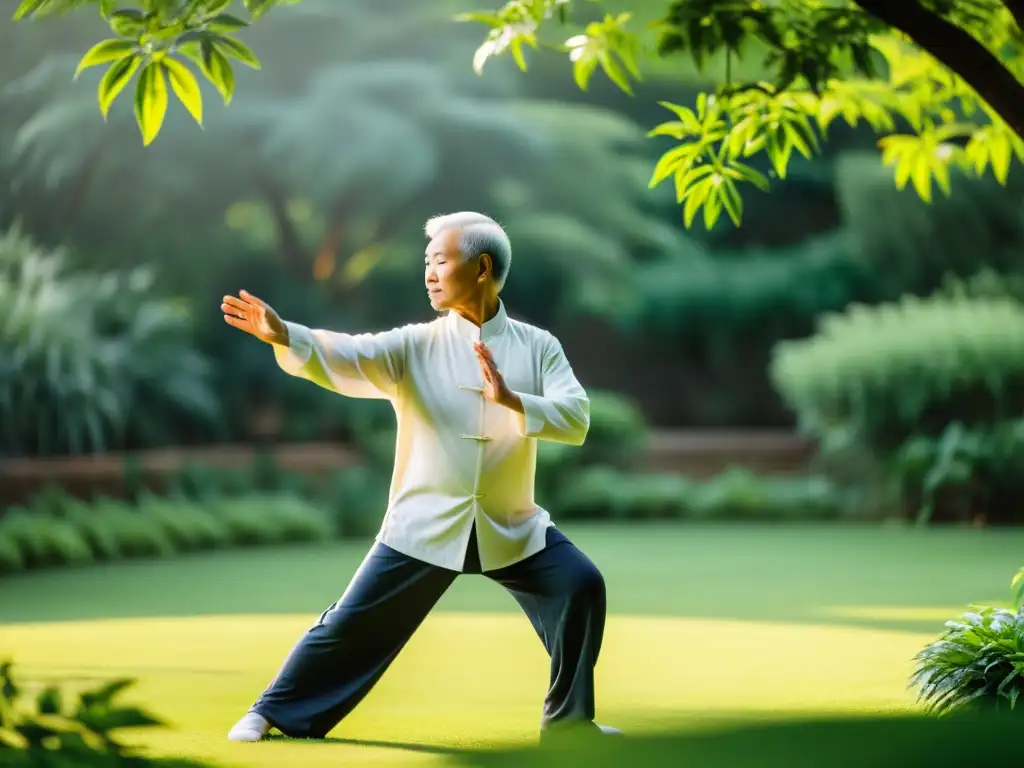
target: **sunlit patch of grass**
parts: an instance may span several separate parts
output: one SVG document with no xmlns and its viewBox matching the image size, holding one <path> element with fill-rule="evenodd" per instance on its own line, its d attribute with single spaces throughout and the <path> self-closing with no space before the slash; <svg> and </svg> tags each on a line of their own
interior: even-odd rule
<svg viewBox="0 0 1024 768">
<path fill-rule="evenodd" d="M 451 749 L 535 743 L 548 675 L 547 656 L 524 616 L 506 613 L 437 613 L 429 618 L 366 701 L 335 730 L 329 743 L 277 740 L 256 746 L 227 743 L 225 733 L 269 680 L 293 643 L 315 618 L 307 615 L 251 615 L 27 624 L 4 627 L 0 655 L 14 657 L 24 680 L 136 676 L 140 682 L 133 696 L 173 724 L 172 729 L 138 736 L 154 753 L 203 758 L 238 766 L 409 764 L 438 763 Z M 696 729 L 742 717 L 912 711 L 915 707 L 906 685 L 913 655 L 931 638 L 912 632 L 771 622 L 614 615 L 609 622 L 598 675 L 599 720 L 637 732 L 689 723 Z"/>
</svg>

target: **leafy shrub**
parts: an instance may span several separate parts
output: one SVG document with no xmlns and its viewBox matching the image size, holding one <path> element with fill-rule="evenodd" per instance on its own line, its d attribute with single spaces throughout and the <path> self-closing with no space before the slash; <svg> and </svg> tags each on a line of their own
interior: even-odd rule
<svg viewBox="0 0 1024 768">
<path fill-rule="evenodd" d="M 155 445 L 180 434 L 183 425 L 213 426 L 219 417 L 219 403 L 213 389 L 208 362 L 191 347 L 189 317 L 178 304 L 157 297 L 151 272 L 141 269 L 123 273 L 72 273 L 63 252 L 42 250 L 15 230 L 0 237 L 0 450 L 9 455 L 42 455 L 98 451 L 117 446 Z"/>
<path fill-rule="evenodd" d="M 895 303 L 872 308 L 857 306 L 822 319 L 818 333 L 807 340 L 781 342 L 777 347 L 771 374 L 780 394 L 797 415 L 800 426 L 818 437 L 826 448 L 857 442 L 878 450 L 892 450 L 912 434 L 937 435 L 954 419 L 969 425 L 994 424 L 1023 410 L 1024 396 L 1024 306 L 1010 299 L 938 295 L 924 299 L 906 297 Z"/>
<path fill-rule="evenodd" d="M 687 349 L 734 349 L 744 337 L 770 343 L 780 338 L 799 336 L 812 331 L 814 318 L 824 312 L 839 311 L 853 301 L 866 301 L 876 296 L 872 274 L 857 257 L 851 233 L 839 229 L 788 248 L 761 248 L 713 255 L 683 263 L 668 259 L 643 265 L 636 274 L 644 300 L 633 314 L 622 314 L 621 321 L 629 327 L 652 332 L 661 337 L 676 340 Z"/>
<path fill-rule="evenodd" d="M 226 526 L 231 542 L 239 546 L 320 541 L 335 537 L 334 523 L 324 511 L 301 499 L 283 495 L 254 495 L 249 497 L 225 499 L 215 505 L 216 516 Z"/>
<path fill-rule="evenodd" d="M 79 530 L 72 524 L 48 515 L 36 514 L 25 508 L 16 508 L 8 511 L 0 521 L 0 540 L 4 540 L 19 551 L 25 567 L 32 568 L 86 563 L 93 559 L 89 545 Z"/>
<path fill-rule="evenodd" d="M 31 568 L 51 567 L 121 559 L 162 557 L 202 549 L 329 540 L 338 535 L 337 520 L 326 509 L 288 494 L 253 494 L 221 499 L 201 504 L 178 498 L 162 498 L 146 494 L 135 504 L 101 498 L 89 504 L 69 497 L 58 503 L 59 494 L 47 492 L 30 508 L 13 508 L 0 519 L 0 574 Z"/>
<path fill-rule="evenodd" d="M 1020 649 L 1024 646 L 1024 614 L 998 608 L 986 607 L 965 614 L 957 621 L 947 622 L 945 632 L 915 656 L 916 666 L 910 682 L 918 688 L 918 698 L 931 713 L 943 713 L 970 707 L 988 709 L 1013 709 L 1024 686 L 1022 653 Z"/>
<path fill-rule="evenodd" d="M 551 505 L 553 514 L 562 519 L 601 519 L 788 520 L 833 519 L 844 513 L 847 504 L 844 494 L 823 477 L 763 477 L 742 468 L 731 468 L 705 481 L 698 481 L 672 474 L 624 472 L 610 467 L 593 467 L 577 472 Z"/>
<path fill-rule="evenodd" d="M 890 468 L 898 483 L 901 496 L 907 499 L 911 509 L 916 509 L 918 521 L 983 519 L 987 522 L 1013 522 L 1019 520 L 1017 500 L 1024 490 L 1024 420 L 1015 420 L 992 427 L 967 428 L 961 421 L 952 422 L 938 437 L 914 436 L 904 442 L 895 453 Z"/>
<path fill-rule="evenodd" d="M 191 761 L 148 759 L 120 740 L 118 732 L 126 728 L 151 728 L 165 725 L 160 720 L 140 708 L 121 705 L 117 698 L 135 682 L 129 679 L 114 680 L 95 689 L 82 691 L 78 696 L 76 705 L 71 705 L 67 693 L 52 685 L 38 691 L 32 710 L 23 705 L 25 694 L 13 675 L 13 665 L 9 662 L 0 663 L 0 764 L 13 767 L 84 768 L 145 768 L 159 766 L 163 768 L 199 768 L 202 764 Z"/>
<path fill-rule="evenodd" d="M 325 508 L 332 514 L 339 535 L 344 538 L 363 538 L 377 534 L 387 507 L 390 482 L 389 476 L 373 466 L 348 467 L 331 473 L 318 495 Z"/>
<path fill-rule="evenodd" d="M 560 488 L 568 483 L 575 472 L 583 467 L 600 466 L 623 467 L 634 465 L 638 454 L 643 450 L 647 437 L 647 424 L 637 404 L 629 398 L 613 392 L 598 390 L 588 392 L 590 403 L 590 425 L 587 437 L 582 446 L 574 446 L 548 441 L 538 441 L 536 485 L 537 495 L 545 498 L 557 496 Z"/>
<path fill-rule="evenodd" d="M 892 169 L 879 163 L 876 151 L 846 153 L 836 163 L 836 190 L 843 216 L 844 226 L 850 231 L 857 256 L 870 271 L 886 298 L 908 293 L 923 295 L 931 293 L 950 275 L 966 277 L 975 272 L 980 262 L 1000 271 L 1019 269 L 1024 241 L 1024 219 L 1020 214 L 1024 196 L 1024 175 L 1014 172 L 1005 187 L 990 175 L 979 178 L 956 169 L 951 173 L 950 195 L 936 194 L 930 202 L 923 201 L 909 185 L 900 191 L 892 182 Z"/>
</svg>

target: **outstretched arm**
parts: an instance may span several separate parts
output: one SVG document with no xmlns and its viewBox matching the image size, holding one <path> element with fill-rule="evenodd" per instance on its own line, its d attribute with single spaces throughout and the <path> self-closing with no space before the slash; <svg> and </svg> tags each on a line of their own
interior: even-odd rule
<svg viewBox="0 0 1024 768">
<path fill-rule="evenodd" d="M 374 399 L 393 399 L 397 397 L 399 384 L 403 374 L 404 352 L 404 332 L 401 328 L 379 333 L 348 334 L 309 328 L 300 324 L 287 322 L 288 340 L 286 345 L 274 345 L 275 357 L 280 367 L 289 374 L 308 380 L 324 388 L 350 397 Z"/>
<path fill-rule="evenodd" d="M 576 378 L 559 342 L 550 336 L 542 351 L 542 395 L 512 391 L 505 383 L 488 348 L 479 342 L 476 347 L 485 382 L 484 396 L 519 413 L 518 422 L 519 432 L 524 437 L 547 440 L 579 446 L 583 443 L 589 429 L 590 417 L 589 397 Z"/>
<path fill-rule="evenodd" d="M 225 296 L 222 305 L 225 322 L 272 345 L 278 365 L 289 374 L 306 379 L 327 389 L 351 397 L 381 399 L 391 399 L 397 396 L 399 383 L 404 372 L 405 336 L 403 329 L 396 329 L 382 333 L 347 334 L 311 329 L 297 323 L 286 322 L 265 302 L 243 290 L 238 297 Z"/>
</svg>

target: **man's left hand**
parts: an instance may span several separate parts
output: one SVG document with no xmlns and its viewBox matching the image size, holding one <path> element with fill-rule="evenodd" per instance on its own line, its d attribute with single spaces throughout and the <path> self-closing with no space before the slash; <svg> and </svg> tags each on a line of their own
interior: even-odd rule
<svg viewBox="0 0 1024 768">
<path fill-rule="evenodd" d="M 483 342 L 475 342 L 474 347 L 481 369 L 484 383 L 483 396 L 494 403 L 522 412 L 522 404 L 520 398 L 510 390 L 498 368 L 491 351 Z"/>
</svg>

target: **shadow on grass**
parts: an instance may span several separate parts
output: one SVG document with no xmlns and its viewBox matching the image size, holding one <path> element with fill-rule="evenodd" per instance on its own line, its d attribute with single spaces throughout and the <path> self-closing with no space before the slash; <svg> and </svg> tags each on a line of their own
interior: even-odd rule
<svg viewBox="0 0 1024 768">
<path fill-rule="evenodd" d="M 914 715 L 818 719 L 720 728 L 712 732 L 625 736 L 565 736 L 557 742 L 531 748 L 461 751 L 453 755 L 449 764 L 469 768 L 509 768 L 528 765 L 532 768 L 604 768 L 624 766 L 631 768 L 880 768 L 939 768 L 943 766 L 1024 765 L 1024 740 L 1021 736 L 1022 713 L 993 715 L 964 715 L 941 718 Z"/>
<path fill-rule="evenodd" d="M 334 745 L 344 745 L 360 747 L 391 749 L 437 755 L 453 755 L 459 752 L 456 748 L 414 743 L 357 739 L 351 738 L 329 737 L 321 739 L 295 739 L 275 734 L 266 737 L 265 741 L 290 743 Z"/>
</svg>

